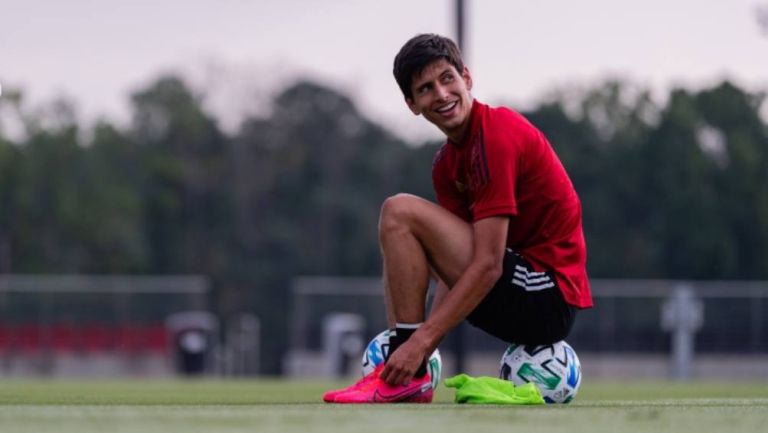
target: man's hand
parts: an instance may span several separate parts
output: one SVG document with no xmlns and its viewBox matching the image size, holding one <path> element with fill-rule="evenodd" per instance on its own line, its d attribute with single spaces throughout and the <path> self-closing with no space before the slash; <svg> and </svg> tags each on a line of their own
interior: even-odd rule
<svg viewBox="0 0 768 433">
<path fill-rule="evenodd" d="M 426 345 L 422 344 L 415 333 L 407 340 L 394 352 L 389 357 L 382 372 L 379 377 L 390 385 L 401 385 L 409 383 L 421 364 L 427 357 L 427 350 Z"/>
</svg>

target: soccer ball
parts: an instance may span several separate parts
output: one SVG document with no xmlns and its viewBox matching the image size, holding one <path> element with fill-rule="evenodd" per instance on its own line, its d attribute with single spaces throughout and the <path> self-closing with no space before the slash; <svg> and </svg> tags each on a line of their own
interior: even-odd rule
<svg viewBox="0 0 768 433">
<path fill-rule="evenodd" d="M 368 343 L 362 357 L 362 371 L 363 377 L 374 371 L 377 366 L 383 363 L 389 351 L 389 344 L 390 330 L 385 330 L 377 335 Z M 436 349 L 430 357 L 427 364 L 427 368 L 431 378 L 432 388 L 436 389 L 439 383 L 442 369 L 442 360 L 438 349 Z"/>
<path fill-rule="evenodd" d="M 546 403 L 569 403 L 576 395 L 581 383 L 581 369 L 579 360 L 573 348 L 563 340 L 551 345 L 510 345 L 503 355 L 500 365 L 500 378 L 511 381 L 517 385 L 532 382 L 537 385 Z"/>
</svg>

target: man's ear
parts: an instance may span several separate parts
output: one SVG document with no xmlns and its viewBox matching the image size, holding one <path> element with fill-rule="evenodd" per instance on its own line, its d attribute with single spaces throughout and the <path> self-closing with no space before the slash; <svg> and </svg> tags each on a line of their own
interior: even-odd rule
<svg viewBox="0 0 768 433">
<path fill-rule="evenodd" d="M 465 83 L 467 90 L 472 90 L 473 83 L 471 74 L 469 70 L 465 65 L 461 75 L 465 82 Z"/>
<path fill-rule="evenodd" d="M 405 101 L 408 107 L 414 115 L 419 115 L 421 114 L 421 110 L 416 106 L 412 98 L 407 97 L 406 96 Z"/>
</svg>

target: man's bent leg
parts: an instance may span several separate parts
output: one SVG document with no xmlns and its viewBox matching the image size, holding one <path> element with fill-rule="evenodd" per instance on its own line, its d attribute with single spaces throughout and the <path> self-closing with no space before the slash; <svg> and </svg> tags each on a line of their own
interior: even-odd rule
<svg viewBox="0 0 768 433">
<path fill-rule="evenodd" d="M 436 204 L 409 194 L 399 194 L 386 200 L 382 207 L 379 225 L 379 237 L 384 261 L 385 283 L 389 305 L 394 309 L 394 318 L 398 321 L 423 321 L 426 292 L 428 288 L 431 265 L 448 287 L 452 287 L 472 260 L 473 236 L 471 225 Z"/>
<path fill-rule="evenodd" d="M 414 235 L 410 225 L 414 216 L 410 215 L 410 210 L 407 202 L 396 197 L 386 200 L 382 208 L 379 224 L 379 240 L 383 259 L 385 290 L 388 301 L 388 307 L 392 309 L 387 315 L 394 317 L 396 322 L 405 323 L 417 323 L 424 321 L 425 298 L 429 283 L 429 266 L 426 254 L 420 242 Z"/>
<path fill-rule="evenodd" d="M 386 200 L 382 208 L 379 226 L 380 243 L 384 260 L 384 280 L 389 322 L 396 322 L 396 336 L 390 341 L 390 354 L 409 337 L 424 320 L 426 296 L 432 266 L 441 278 L 452 285 L 471 261 L 472 239 L 472 226 L 435 204 L 409 194 L 400 194 Z"/>
</svg>

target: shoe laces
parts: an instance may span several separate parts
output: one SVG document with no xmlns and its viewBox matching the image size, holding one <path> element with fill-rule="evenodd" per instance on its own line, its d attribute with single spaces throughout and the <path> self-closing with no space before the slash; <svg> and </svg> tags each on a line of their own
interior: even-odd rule
<svg viewBox="0 0 768 433">
<path fill-rule="evenodd" d="M 372 372 L 358 380 L 352 387 L 356 389 L 370 389 L 371 387 L 370 385 L 366 386 L 362 386 L 367 383 L 371 384 L 378 382 L 379 376 L 385 365 L 382 363 L 375 368 Z"/>
</svg>

